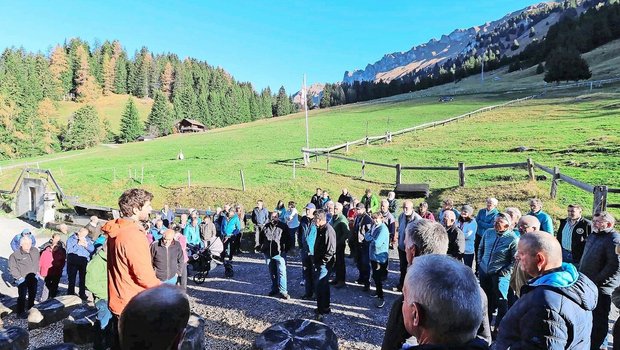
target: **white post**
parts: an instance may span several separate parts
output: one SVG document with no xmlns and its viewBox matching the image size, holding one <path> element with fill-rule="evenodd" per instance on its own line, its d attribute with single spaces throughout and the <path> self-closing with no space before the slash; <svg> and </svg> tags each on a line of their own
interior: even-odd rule
<svg viewBox="0 0 620 350">
<path fill-rule="evenodd" d="M 293 164 L 293 179 L 297 178 L 296 177 L 296 162 L 294 159 Z"/>
</svg>

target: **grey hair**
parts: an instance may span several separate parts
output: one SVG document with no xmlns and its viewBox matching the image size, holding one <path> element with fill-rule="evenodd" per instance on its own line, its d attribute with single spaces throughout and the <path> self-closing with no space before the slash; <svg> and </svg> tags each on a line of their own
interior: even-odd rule
<svg viewBox="0 0 620 350">
<path fill-rule="evenodd" d="M 441 339 L 443 344 L 462 344 L 474 338 L 481 323 L 483 315 L 480 289 L 472 270 L 460 262 L 446 255 L 433 254 L 414 258 L 412 265 L 408 269 L 404 283 L 407 294 L 405 302 L 411 305 L 416 304 L 422 311 L 425 318 L 423 325 L 434 339 Z"/>
<path fill-rule="evenodd" d="M 326 216 L 327 212 L 325 210 L 321 209 L 317 209 L 314 214 L 315 217 L 317 221 L 319 221 L 326 220 Z"/>
<path fill-rule="evenodd" d="M 609 213 L 604 211 L 602 212 L 601 212 L 594 214 L 593 219 L 596 218 L 600 218 L 604 221 L 610 223 L 611 223 L 612 228 L 615 224 L 615 218 Z"/>
<path fill-rule="evenodd" d="M 389 205 L 389 201 L 386 199 L 382 199 L 381 202 L 381 204 L 385 204 L 384 203 Z"/>
<path fill-rule="evenodd" d="M 331 205 L 335 205 L 335 203 L 331 200 L 327 202 L 326 203 L 326 207 L 329 207 Z"/>
<path fill-rule="evenodd" d="M 334 204 L 334 208 L 337 208 L 341 210 L 343 209 L 343 207 L 342 203 L 338 202 L 337 202 L 335 203 Z"/>
<path fill-rule="evenodd" d="M 486 201 L 490 201 L 494 206 L 497 206 L 498 204 L 498 200 L 496 198 L 492 197 L 488 197 L 486 200 Z"/>
<path fill-rule="evenodd" d="M 542 207 L 543 204 L 541 200 L 537 198 L 531 198 L 528 202 L 529 205 L 534 205 L 534 204 Z"/>
<path fill-rule="evenodd" d="M 518 208 L 514 207 L 507 207 L 505 210 L 505 212 L 509 214 L 512 220 L 513 225 L 517 225 L 516 224 L 522 216 L 522 214 L 520 210 Z"/>
<path fill-rule="evenodd" d="M 417 255 L 430 254 L 446 254 L 448 249 L 448 235 L 444 227 L 439 223 L 423 219 L 421 219 L 408 224 L 405 230 L 405 243 L 406 247 L 416 246 L 416 251 Z"/>
</svg>

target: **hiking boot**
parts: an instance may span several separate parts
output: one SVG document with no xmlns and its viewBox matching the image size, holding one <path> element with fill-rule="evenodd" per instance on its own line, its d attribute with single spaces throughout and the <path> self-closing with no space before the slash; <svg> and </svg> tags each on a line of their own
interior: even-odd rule
<svg viewBox="0 0 620 350">
<path fill-rule="evenodd" d="M 290 298 L 290 295 L 286 293 L 280 293 L 279 297 L 282 299 L 287 300 L 291 299 Z"/>
<path fill-rule="evenodd" d="M 305 286 L 305 281 L 303 280 L 301 281 L 300 282 L 300 286 Z"/>
<path fill-rule="evenodd" d="M 270 291 L 268 295 L 269 296 L 274 296 L 278 294 L 280 292 L 276 291 Z"/>
<path fill-rule="evenodd" d="M 378 296 L 377 292 L 371 292 L 370 295 L 371 297 L 375 298 L 379 297 Z"/>
<path fill-rule="evenodd" d="M 375 306 L 378 308 L 383 308 L 385 304 L 385 302 L 383 298 L 378 298 L 375 303 Z"/>
</svg>

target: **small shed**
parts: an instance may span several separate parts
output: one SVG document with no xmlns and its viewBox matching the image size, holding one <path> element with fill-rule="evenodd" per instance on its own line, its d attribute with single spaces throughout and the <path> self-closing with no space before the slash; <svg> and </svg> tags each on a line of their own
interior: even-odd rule
<svg viewBox="0 0 620 350">
<path fill-rule="evenodd" d="M 207 130 L 206 126 L 198 121 L 192 119 L 184 118 L 176 123 L 176 128 L 180 133 L 195 132 L 203 132 Z"/>
</svg>

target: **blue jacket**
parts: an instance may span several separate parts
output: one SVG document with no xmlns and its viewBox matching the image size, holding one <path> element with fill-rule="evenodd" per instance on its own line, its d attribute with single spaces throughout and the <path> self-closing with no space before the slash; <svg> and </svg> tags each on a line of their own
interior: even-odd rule
<svg viewBox="0 0 620 350">
<path fill-rule="evenodd" d="M 200 226 L 198 223 L 195 227 L 190 223 L 188 223 L 185 227 L 183 231 L 183 235 L 184 235 L 187 241 L 187 244 L 194 245 L 200 245 L 201 243 L 200 232 Z M 154 241 L 159 241 L 159 239 L 155 239 L 155 235 L 154 237 L 153 235 Z"/>
<path fill-rule="evenodd" d="M 87 259 L 90 260 L 91 255 L 94 251 L 94 246 L 93 241 L 86 235 L 85 239 L 87 243 L 87 247 L 84 247 L 78 244 L 78 238 L 76 233 L 67 238 L 67 247 L 66 251 L 67 255 L 74 254 Z"/>
<path fill-rule="evenodd" d="M 227 220 L 223 223 L 222 230 L 222 236 L 227 237 L 233 236 L 241 233 L 241 226 L 240 221 L 236 213 L 233 217 Z"/>
<path fill-rule="evenodd" d="M 541 210 L 536 213 L 530 211 L 527 215 L 531 215 L 536 217 L 539 221 L 540 223 L 540 230 L 543 231 L 547 232 L 551 234 L 554 234 L 553 227 L 553 222 L 550 216 L 546 213 Z"/>
<path fill-rule="evenodd" d="M 492 210 L 487 212 L 487 209 L 480 209 L 475 218 L 478 226 L 477 229 L 477 235 L 481 236 L 486 230 L 494 227 L 495 220 L 499 212 L 497 208 L 493 208 Z"/>
<path fill-rule="evenodd" d="M 484 232 L 479 246 L 477 259 L 480 267 L 480 272 L 488 275 L 497 273 L 502 276 L 508 276 L 511 274 L 519 239 L 513 230 L 509 230 L 499 235 L 494 229 L 489 229 Z"/>
<path fill-rule="evenodd" d="M 299 228 L 301 235 L 302 251 L 309 255 L 314 255 L 314 247 L 316 239 L 317 233 L 317 229 L 312 219 L 307 218 L 309 217 L 304 216 L 301 220 Z"/>
<path fill-rule="evenodd" d="M 438 213 L 438 222 L 443 224 L 444 209 L 440 209 Z M 458 218 L 460 215 L 460 211 L 455 208 L 450 209 L 454 212 L 456 218 Z"/>
<path fill-rule="evenodd" d="M 497 350 L 510 349 L 514 350 L 525 349 L 590 349 L 590 335 L 592 320 L 592 311 L 596 305 L 598 296 L 596 286 L 584 275 L 578 272 L 572 264 L 563 263 L 561 267 L 531 280 L 521 288 L 521 297 L 509 310 L 501 322 L 498 335 L 492 349 Z"/>
<path fill-rule="evenodd" d="M 20 244 L 19 242 L 22 236 L 21 232 L 13 238 L 10 244 L 13 252 L 18 251 L 16 250 L 20 249 Z M 32 241 L 32 247 L 36 247 L 36 242 L 35 238 L 33 234 L 31 234 L 29 235 Z"/>
<path fill-rule="evenodd" d="M 159 241 L 163 236 L 163 231 L 165 231 L 165 226 L 162 226 L 162 230 L 161 231 L 155 227 L 150 228 L 150 232 L 152 236 L 154 241 Z M 189 226 L 191 226 L 191 223 L 190 225 L 186 225 L 186 227 Z"/>
<path fill-rule="evenodd" d="M 371 261 L 375 261 L 381 263 L 386 263 L 388 259 L 389 231 L 386 225 L 383 222 L 380 226 L 374 225 L 370 231 L 366 233 L 365 238 L 366 241 L 370 242 L 369 247 L 369 256 Z"/>
</svg>

